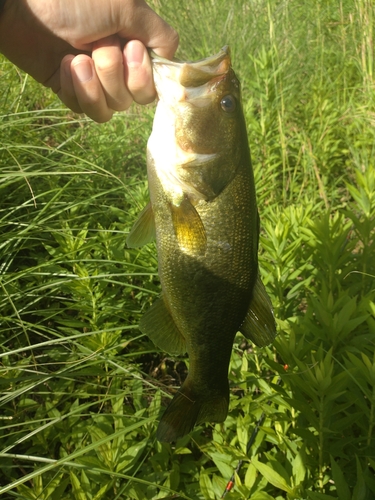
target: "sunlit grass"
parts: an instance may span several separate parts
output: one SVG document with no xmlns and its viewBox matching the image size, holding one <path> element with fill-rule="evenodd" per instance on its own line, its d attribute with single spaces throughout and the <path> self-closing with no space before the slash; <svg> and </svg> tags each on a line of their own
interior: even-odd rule
<svg viewBox="0 0 375 500">
<path fill-rule="evenodd" d="M 117 114 L 109 124 L 99 125 L 66 110 L 56 98 L 1 58 L 0 64 L 0 488 L 3 498 L 67 500 L 176 498 L 219 499 L 240 460 L 244 461 L 229 498 L 330 500 L 371 499 L 375 494 L 375 289 L 374 232 L 375 208 L 375 107 L 373 30 L 374 8 L 371 2 L 348 0 L 330 3 L 263 0 L 252 2 L 216 0 L 161 4 L 155 0 L 154 7 L 180 31 L 179 58 L 194 59 L 211 55 L 227 44 L 231 47 L 234 67 L 241 81 L 262 226 L 260 260 L 262 276 L 273 301 L 280 332 L 273 346 L 259 350 L 237 335 L 229 375 L 232 395 L 229 415 L 224 424 L 199 426 L 173 446 L 156 442 L 155 429 L 161 410 L 184 374 L 182 362 L 163 355 L 137 328 L 140 316 L 160 291 L 154 245 L 130 251 L 124 241 L 138 213 L 147 202 L 145 149 L 152 122 L 153 105 Z M 261 414 L 266 417 L 248 454 L 245 447 Z"/>
</svg>

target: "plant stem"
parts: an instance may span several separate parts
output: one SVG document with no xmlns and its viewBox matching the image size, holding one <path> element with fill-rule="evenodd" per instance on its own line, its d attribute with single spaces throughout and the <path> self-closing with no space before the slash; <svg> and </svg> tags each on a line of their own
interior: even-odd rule
<svg viewBox="0 0 375 500">
<path fill-rule="evenodd" d="M 323 428 L 324 424 L 324 397 L 323 395 L 320 399 L 319 410 L 319 487 L 322 492 L 323 492 L 323 468 L 324 464 L 323 460 L 324 438 L 324 432 Z"/>
</svg>

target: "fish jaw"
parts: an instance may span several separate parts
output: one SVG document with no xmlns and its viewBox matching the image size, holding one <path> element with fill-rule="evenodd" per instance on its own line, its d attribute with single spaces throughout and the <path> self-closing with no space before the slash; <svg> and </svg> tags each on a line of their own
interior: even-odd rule
<svg viewBox="0 0 375 500">
<path fill-rule="evenodd" d="M 235 172 L 224 167 L 217 171 L 216 163 L 219 159 L 224 166 L 226 157 L 232 159 L 239 155 L 237 145 L 238 123 L 225 116 L 220 106 L 220 99 L 227 94 L 233 94 L 240 102 L 240 86 L 231 67 L 229 48 L 225 47 L 215 56 L 192 63 L 170 61 L 160 58 L 153 59 L 154 79 L 159 98 L 154 120 L 152 132 L 148 142 L 148 155 L 153 158 L 158 176 L 173 205 L 178 206 L 186 196 L 195 203 L 201 200 L 210 200 L 217 196 L 233 177 Z M 195 130 L 200 122 L 201 130 Z"/>
<path fill-rule="evenodd" d="M 181 93 L 181 86 L 185 89 L 202 89 L 197 93 L 202 92 L 206 93 L 208 89 L 204 85 L 209 84 L 215 77 L 219 77 L 225 75 L 230 67 L 231 63 L 229 46 L 225 46 L 219 53 L 199 61 L 191 62 L 180 61 L 176 59 L 171 61 L 160 57 L 153 53 L 152 58 L 154 81 L 159 98 L 165 100 L 173 96 L 178 97 Z"/>
</svg>

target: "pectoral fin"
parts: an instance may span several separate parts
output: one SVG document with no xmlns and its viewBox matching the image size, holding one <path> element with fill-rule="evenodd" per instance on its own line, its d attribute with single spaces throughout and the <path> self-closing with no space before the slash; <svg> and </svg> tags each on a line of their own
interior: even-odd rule
<svg viewBox="0 0 375 500">
<path fill-rule="evenodd" d="M 248 339 L 258 346 L 262 347 L 272 343 L 276 335 L 276 326 L 271 302 L 269 297 L 261 280 L 259 270 L 258 273 L 258 277 L 253 292 L 253 297 L 248 311 L 244 321 L 239 331 Z"/>
<path fill-rule="evenodd" d="M 126 240 L 126 244 L 128 248 L 137 248 L 149 243 L 155 239 L 155 224 L 153 212 L 150 201 L 146 206 L 140 213 L 131 230 Z"/>
<path fill-rule="evenodd" d="M 148 336 L 160 349 L 174 355 L 186 353 L 186 343 L 185 339 L 180 332 L 175 324 L 173 319 L 164 302 L 162 296 L 160 299 L 156 300 L 148 311 L 144 315 L 141 319 L 139 326 L 140 330 Z"/>
<path fill-rule="evenodd" d="M 176 237 L 179 245 L 182 250 L 189 254 L 196 255 L 202 255 L 205 253 L 207 245 L 207 239 L 205 229 L 202 221 L 197 211 L 190 201 L 186 197 L 179 206 L 171 205 L 172 219 Z"/>
</svg>

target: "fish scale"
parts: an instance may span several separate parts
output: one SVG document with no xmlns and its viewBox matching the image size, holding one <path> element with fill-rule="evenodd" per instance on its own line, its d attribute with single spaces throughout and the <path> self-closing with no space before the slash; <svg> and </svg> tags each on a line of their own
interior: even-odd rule
<svg viewBox="0 0 375 500">
<path fill-rule="evenodd" d="M 225 48 L 216 55 L 201 61 L 189 63 L 167 60 L 154 56 L 153 63 L 155 84 L 160 99 L 148 145 L 148 176 L 150 203 L 127 238 L 128 247 L 148 242 L 151 234 L 155 234 L 162 294 L 141 319 L 140 328 L 162 349 L 173 354 L 189 353 L 189 372 L 185 381 L 166 410 L 159 424 L 157 436 L 160 441 L 173 442 L 192 430 L 196 422 L 223 422 L 228 414 L 229 396 L 228 370 L 234 338 L 238 330 L 260 347 L 271 343 L 276 334 L 272 306 L 259 275 L 258 258 L 259 221 L 246 127 L 241 104 L 240 85 L 231 67 L 229 49 Z"/>
</svg>

